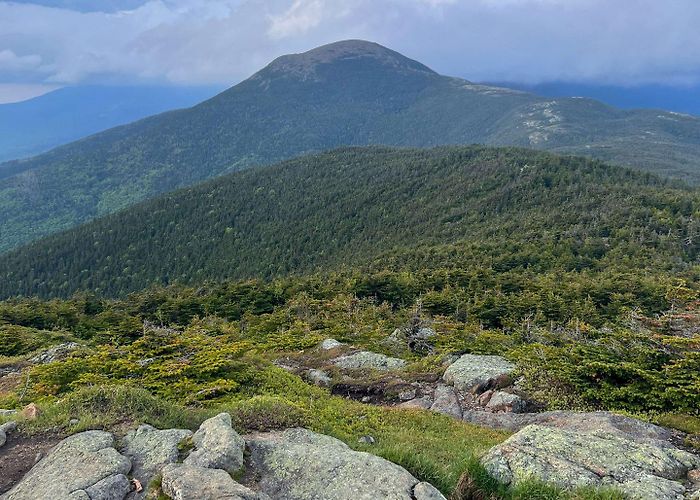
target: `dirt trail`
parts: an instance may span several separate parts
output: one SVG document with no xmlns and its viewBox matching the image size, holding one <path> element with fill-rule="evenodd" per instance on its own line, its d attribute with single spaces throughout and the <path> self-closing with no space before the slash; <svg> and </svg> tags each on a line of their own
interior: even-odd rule
<svg viewBox="0 0 700 500">
<path fill-rule="evenodd" d="M 9 433 L 6 444 L 0 450 L 0 494 L 5 493 L 14 485 L 32 468 L 36 461 L 39 454 L 43 457 L 46 453 L 62 439 L 62 436 L 55 434 L 40 434 L 32 436 L 25 436 L 18 432 Z"/>
</svg>

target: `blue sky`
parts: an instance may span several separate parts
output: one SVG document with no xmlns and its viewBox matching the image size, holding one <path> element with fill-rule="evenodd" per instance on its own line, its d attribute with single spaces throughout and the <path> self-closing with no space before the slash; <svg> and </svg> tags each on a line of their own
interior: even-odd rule
<svg viewBox="0 0 700 500">
<path fill-rule="evenodd" d="M 620 85 L 656 84 L 673 85 L 700 85 L 700 0 L 221 0 L 27 0 L 0 3 L 0 101 L 4 93 L 86 83 L 132 84 L 147 83 L 187 85 L 235 84 L 280 54 L 301 51 L 339 39 L 360 38 L 376 41 L 427 64 L 439 72 L 478 81 L 514 81 L 532 83 L 555 80 Z"/>
</svg>

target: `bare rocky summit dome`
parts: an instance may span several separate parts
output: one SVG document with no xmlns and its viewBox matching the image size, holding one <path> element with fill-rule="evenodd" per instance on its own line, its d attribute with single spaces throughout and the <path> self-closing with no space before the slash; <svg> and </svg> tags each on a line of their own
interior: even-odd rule
<svg viewBox="0 0 700 500">
<path fill-rule="evenodd" d="M 387 67 L 404 73 L 411 72 L 425 73 L 431 75 L 437 75 L 434 71 L 422 64 L 406 57 L 377 43 L 360 40 L 345 40 L 321 46 L 303 53 L 282 56 L 276 59 L 259 73 L 270 72 L 285 73 L 299 77 L 306 78 L 313 76 L 319 65 L 336 63 L 346 61 L 373 60 Z"/>
</svg>

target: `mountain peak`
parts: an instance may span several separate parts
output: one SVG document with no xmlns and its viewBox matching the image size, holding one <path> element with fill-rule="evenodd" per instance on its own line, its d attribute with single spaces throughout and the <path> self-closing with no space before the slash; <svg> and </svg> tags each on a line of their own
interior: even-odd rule
<svg viewBox="0 0 700 500">
<path fill-rule="evenodd" d="M 436 75 L 434 71 L 426 66 L 399 53 L 373 42 L 355 39 L 340 41 L 317 47 L 306 52 L 281 56 L 268 65 L 263 71 L 271 71 L 277 73 L 284 73 L 305 78 L 314 76 L 318 67 L 322 65 L 362 61 L 373 61 L 396 71 L 411 73 L 415 72 Z"/>
</svg>

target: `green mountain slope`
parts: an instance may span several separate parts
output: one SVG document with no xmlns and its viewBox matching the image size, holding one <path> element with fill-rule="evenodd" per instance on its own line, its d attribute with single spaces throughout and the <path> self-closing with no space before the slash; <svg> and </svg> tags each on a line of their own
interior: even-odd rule
<svg viewBox="0 0 700 500">
<path fill-rule="evenodd" d="M 184 282 L 195 283 L 228 278 L 267 277 L 359 265 L 384 268 L 424 270 L 439 267 L 496 269 L 503 272 L 515 267 L 540 272 L 555 268 L 565 271 L 624 269 L 627 273 L 651 268 L 655 274 L 691 271 L 700 246 L 698 193 L 653 176 L 576 157 L 563 157 L 522 149 L 494 149 L 474 146 L 429 149 L 349 148 L 292 160 L 274 166 L 242 171 L 152 200 L 0 256 L 0 296 L 35 294 L 46 297 L 65 296 L 82 289 L 112 296 L 138 290 L 152 283 Z"/>
<path fill-rule="evenodd" d="M 343 145 L 368 145 L 427 146 L 475 143 L 522 146 L 588 155 L 696 182 L 700 180 L 700 118 L 655 111 L 620 111 L 586 99 L 547 99 L 521 92 L 472 84 L 464 80 L 441 76 L 424 66 L 384 47 L 369 42 L 345 41 L 318 48 L 306 53 L 281 57 L 244 82 L 193 108 L 162 114 L 92 136 L 34 158 L 0 165 L 0 252 L 118 210 L 148 198 L 225 173 Z"/>
</svg>

